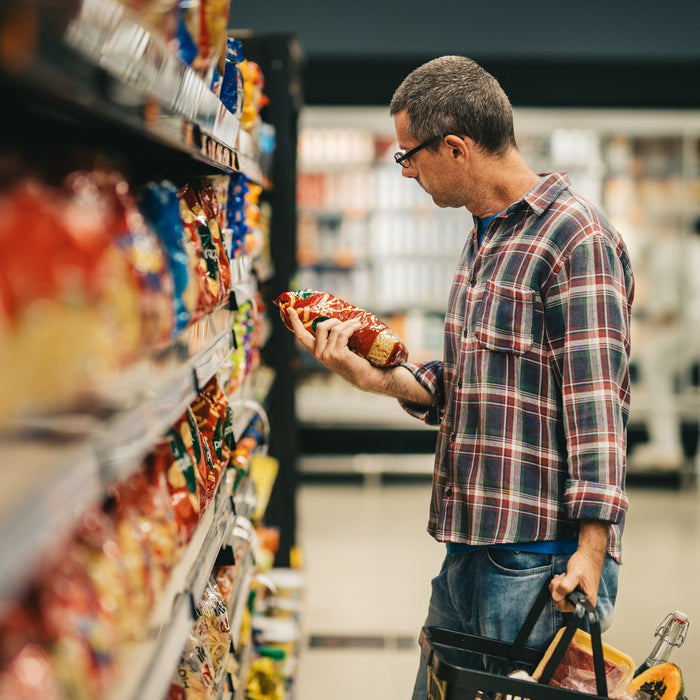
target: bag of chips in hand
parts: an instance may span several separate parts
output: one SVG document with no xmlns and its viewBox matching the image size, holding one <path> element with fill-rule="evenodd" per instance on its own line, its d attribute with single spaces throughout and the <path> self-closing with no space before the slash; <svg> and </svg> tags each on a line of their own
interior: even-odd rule
<svg viewBox="0 0 700 700">
<path fill-rule="evenodd" d="M 382 321 L 372 314 L 330 294 L 309 289 L 296 291 L 287 291 L 273 301 L 279 307 L 282 319 L 286 326 L 292 330 L 286 311 L 289 307 L 295 309 L 305 328 L 315 334 L 317 324 L 331 317 L 341 321 L 358 320 L 363 326 L 349 338 L 348 348 L 377 367 L 391 367 L 405 362 L 408 358 L 408 353 L 402 339 Z"/>
</svg>

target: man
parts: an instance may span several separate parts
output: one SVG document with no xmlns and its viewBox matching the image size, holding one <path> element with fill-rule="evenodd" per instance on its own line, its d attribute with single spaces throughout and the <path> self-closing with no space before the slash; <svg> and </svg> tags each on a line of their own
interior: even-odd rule
<svg viewBox="0 0 700 700">
<path fill-rule="evenodd" d="M 515 143 L 511 104 L 495 79 L 471 60 L 448 55 L 428 62 L 411 73 L 396 91 L 390 106 L 401 151 L 394 156 L 404 176 L 415 179 L 439 207 L 466 207 L 476 223 L 466 242 L 450 293 L 446 316 L 443 360 L 379 370 L 347 349 L 347 341 L 359 325 L 330 319 L 318 325 L 315 337 L 304 329 L 294 311 L 288 312 L 299 341 L 321 362 L 359 388 L 397 398 L 409 413 L 439 428 L 428 531 L 448 548 L 442 568 L 434 580 L 426 623 L 512 642 L 540 588 L 551 575 L 552 609 L 541 617 L 527 644 L 545 649 L 562 623 L 562 613 L 572 609 L 564 596 L 579 586 L 597 606 L 603 630 L 609 626 L 616 595 L 621 533 L 628 501 L 624 492 L 627 417 L 629 409 L 629 326 L 634 284 L 625 244 L 599 211 L 572 192 L 564 172 L 538 176 L 526 165 Z M 422 661 L 413 698 L 426 698 L 426 667 Z"/>
</svg>

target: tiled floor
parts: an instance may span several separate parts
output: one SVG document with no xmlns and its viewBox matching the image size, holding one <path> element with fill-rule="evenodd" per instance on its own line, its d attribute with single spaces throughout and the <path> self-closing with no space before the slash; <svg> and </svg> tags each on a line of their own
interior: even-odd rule
<svg viewBox="0 0 700 700">
<path fill-rule="evenodd" d="M 307 585 L 303 622 L 305 640 L 325 634 L 342 638 L 362 637 L 365 645 L 356 644 L 321 647 L 307 644 L 302 652 L 296 683 L 296 700 L 404 700 L 410 697 L 418 655 L 417 646 L 406 645 L 407 638 L 416 638 L 426 610 L 430 579 L 442 560 L 443 549 L 428 536 L 425 530 L 429 493 L 428 483 L 381 484 L 376 481 L 360 485 L 304 484 L 298 493 L 299 538 L 304 554 Z M 700 496 L 695 492 L 631 488 L 628 524 L 624 539 L 625 556 L 615 621 L 603 639 L 640 662 L 652 647 L 655 627 L 667 613 L 678 609 L 690 616 L 691 626 L 686 644 L 671 657 L 683 669 L 687 696 L 692 700 L 700 686 L 700 629 L 693 627 L 700 622 Z"/>
</svg>

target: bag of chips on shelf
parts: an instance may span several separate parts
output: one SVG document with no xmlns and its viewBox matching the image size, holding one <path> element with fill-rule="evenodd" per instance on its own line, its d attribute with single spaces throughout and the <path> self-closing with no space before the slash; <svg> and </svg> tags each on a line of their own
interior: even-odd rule
<svg viewBox="0 0 700 700">
<path fill-rule="evenodd" d="M 152 569 L 153 579 L 152 585 L 156 596 L 164 590 L 172 570 L 178 562 L 186 544 L 180 530 L 169 492 L 166 473 L 159 468 L 153 454 L 151 452 L 145 459 L 141 470 L 133 475 L 127 484 L 138 504 L 136 508 L 140 514 L 139 523 L 145 538 L 153 563 Z"/>
<path fill-rule="evenodd" d="M 209 640 L 209 649 L 215 681 L 219 682 L 223 675 L 232 639 L 227 607 L 214 579 L 210 578 L 199 604 L 196 609 L 196 615 L 206 622 Z"/>
<path fill-rule="evenodd" d="M 200 499 L 196 465 L 194 464 L 184 440 L 191 436 L 189 424 L 186 420 L 180 422 L 168 430 L 164 438 L 154 447 L 153 454 L 155 469 L 165 474 L 171 501 L 181 535 L 185 542 L 189 542 L 199 522 L 200 516 Z M 184 427 L 182 432 L 177 428 Z"/>
<path fill-rule="evenodd" d="M 205 619 L 199 618 L 195 622 L 187 639 L 180 663 L 171 683 L 167 700 L 212 700 L 215 696 L 216 686 L 209 646 L 209 634 Z"/>
<path fill-rule="evenodd" d="M 241 41 L 233 38 L 228 38 L 225 56 L 225 64 L 220 93 L 220 100 L 229 111 L 240 120 L 244 101 L 244 87 L 242 74 L 238 65 L 244 58 Z"/>
<path fill-rule="evenodd" d="M 239 64 L 244 84 L 244 104 L 241 116 L 241 127 L 247 131 L 251 131 L 260 123 L 260 113 L 263 107 L 269 104 L 269 100 L 263 91 L 265 82 L 262 71 L 259 65 L 255 62 L 247 60 L 243 60 Z"/>
<path fill-rule="evenodd" d="M 222 295 L 221 286 L 221 274 L 218 249 L 205 214 L 194 191 L 188 184 L 178 191 L 180 211 L 182 222 L 192 238 L 192 232 L 198 236 L 206 271 L 204 299 L 200 299 L 200 306 L 208 313 L 216 308 L 220 303 Z"/>
<path fill-rule="evenodd" d="M 17 414 L 57 410 L 91 392 L 119 368 L 122 357 L 130 351 L 128 339 L 138 333 L 138 306 L 133 303 L 132 286 L 124 258 L 116 252 L 100 209 L 89 207 L 65 190 L 49 186 L 34 179 L 24 179 L 0 194 L 0 280 L 0 322 L 3 338 L 0 348 L 0 423 Z M 125 293 L 124 303 L 116 310 L 111 303 L 121 292 Z"/>
<path fill-rule="evenodd" d="M 279 307 L 281 317 L 288 329 L 293 330 L 287 314 L 288 307 L 296 310 L 305 328 L 315 334 L 318 322 L 332 318 L 342 321 L 357 320 L 362 326 L 350 338 L 348 342 L 349 349 L 378 367 L 391 367 L 405 362 L 408 358 L 408 352 L 402 340 L 382 321 L 372 314 L 328 293 L 321 292 L 311 289 L 285 292 L 273 301 Z"/>
<path fill-rule="evenodd" d="M 221 228 L 222 224 L 222 210 L 216 190 L 210 184 L 199 187 L 198 196 L 199 202 L 207 220 L 212 241 L 217 253 L 220 277 L 220 285 L 219 304 L 226 302 L 231 288 L 231 264 L 229 256 L 224 245 Z"/>
<path fill-rule="evenodd" d="M 166 342 L 171 336 L 173 324 L 172 310 L 174 291 L 173 278 L 160 242 L 153 231 L 149 228 L 137 206 L 127 181 L 119 172 L 95 169 L 90 171 L 75 171 L 64 180 L 65 187 L 88 206 L 100 209 L 116 249 L 124 258 L 126 268 L 133 283 L 127 289 L 136 297 L 130 304 L 137 309 L 136 317 L 139 322 L 138 335 L 133 341 L 134 356 Z M 118 297 L 112 300 L 116 309 L 124 306 L 125 289 L 121 288 Z"/>
<path fill-rule="evenodd" d="M 67 696 L 81 699 L 99 697 L 116 677 L 119 669 L 117 651 L 120 634 L 115 601 L 123 596 L 118 592 L 104 591 L 104 586 L 114 584 L 123 592 L 123 580 L 118 576 L 108 576 L 97 573 L 94 559 L 97 554 L 94 548 L 72 537 L 38 573 L 35 597 L 42 637 L 47 641 L 47 648 L 61 686 Z"/>
<path fill-rule="evenodd" d="M 160 183 L 150 183 L 142 191 L 139 202 L 140 208 L 148 224 L 158 235 L 165 249 L 174 284 L 174 332 L 178 333 L 192 322 L 198 304 L 198 283 L 193 270 L 190 256 L 186 247 L 186 241 L 181 218 L 176 188 L 172 183 L 164 181 Z"/>
<path fill-rule="evenodd" d="M 231 450 L 234 441 L 233 430 L 233 416 L 229 405 L 215 375 L 210 380 L 190 406 L 197 422 L 197 426 L 204 442 L 208 445 L 212 460 L 212 470 L 208 476 L 207 493 L 208 501 L 212 499 L 223 471 L 229 463 Z"/>
</svg>

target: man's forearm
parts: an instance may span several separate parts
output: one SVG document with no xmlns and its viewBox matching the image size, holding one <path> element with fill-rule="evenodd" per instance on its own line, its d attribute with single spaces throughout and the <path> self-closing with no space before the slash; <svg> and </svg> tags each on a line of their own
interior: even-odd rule
<svg viewBox="0 0 700 700">
<path fill-rule="evenodd" d="M 610 525 L 608 522 L 597 520 L 581 520 L 579 527 L 578 550 L 583 554 L 590 559 L 592 563 L 602 571 L 607 549 Z"/>
<path fill-rule="evenodd" d="M 428 407 L 433 404 L 433 397 L 420 383 L 407 368 L 399 366 L 389 369 L 373 368 L 373 372 L 367 376 L 367 382 L 360 386 L 364 390 L 382 394 L 399 400 L 405 403 Z"/>
</svg>

